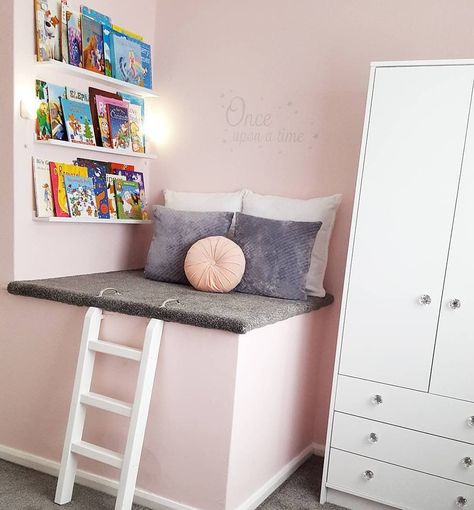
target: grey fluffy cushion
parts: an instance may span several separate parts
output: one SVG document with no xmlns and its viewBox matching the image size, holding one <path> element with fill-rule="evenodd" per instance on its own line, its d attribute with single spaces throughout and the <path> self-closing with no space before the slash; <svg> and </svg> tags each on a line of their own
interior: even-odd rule
<svg viewBox="0 0 474 510">
<path fill-rule="evenodd" d="M 246 261 L 246 269 L 241 283 L 237 286 L 236 291 L 279 298 L 306 300 L 305 283 L 311 260 L 311 254 L 317 233 L 323 224 L 319 222 L 279 221 L 252 216 L 236 212 L 236 220 L 234 240 L 243 250 Z"/>
<path fill-rule="evenodd" d="M 184 269 L 184 261 L 188 250 L 196 241 L 209 236 L 227 236 L 233 217 L 233 212 L 200 212 L 180 211 L 160 206 L 154 206 L 153 211 L 155 219 L 153 239 L 151 243 L 145 268 L 145 278 L 164 282 L 188 284 Z"/>
</svg>

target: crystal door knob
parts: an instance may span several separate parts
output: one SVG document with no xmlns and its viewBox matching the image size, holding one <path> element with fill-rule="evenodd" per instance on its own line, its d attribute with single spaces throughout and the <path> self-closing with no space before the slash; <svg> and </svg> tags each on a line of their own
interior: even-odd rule
<svg viewBox="0 0 474 510">
<path fill-rule="evenodd" d="M 430 296 L 426 294 L 424 294 L 420 296 L 418 300 L 421 305 L 430 305 L 432 301 Z"/>
<path fill-rule="evenodd" d="M 468 456 L 466 457 L 464 457 L 461 462 L 465 468 L 470 468 L 473 466 L 474 462 L 472 458 Z"/>
<path fill-rule="evenodd" d="M 458 299 L 456 298 L 449 301 L 449 307 L 454 310 L 457 309 L 459 309 L 461 306 L 461 301 Z"/>
<path fill-rule="evenodd" d="M 377 434 L 373 432 L 369 434 L 368 438 L 368 442 L 373 444 L 378 442 L 379 440 L 379 438 Z"/>
<path fill-rule="evenodd" d="M 467 421 L 467 425 L 471 427 L 474 427 L 474 416 L 469 416 L 466 421 Z"/>
<path fill-rule="evenodd" d="M 374 476 L 374 472 L 370 470 L 365 470 L 362 475 L 363 479 L 367 480 L 369 481 L 373 479 L 375 475 Z"/>
<path fill-rule="evenodd" d="M 381 395 L 377 394 L 372 397 L 371 398 L 371 403 L 374 405 L 382 405 L 383 403 L 383 399 Z"/>
<path fill-rule="evenodd" d="M 456 498 L 456 506 L 462 508 L 464 508 L 468 506 L 468 502 L 467 498 L 463 497 L 464 496 L 460 496 Z"/>
</svg>

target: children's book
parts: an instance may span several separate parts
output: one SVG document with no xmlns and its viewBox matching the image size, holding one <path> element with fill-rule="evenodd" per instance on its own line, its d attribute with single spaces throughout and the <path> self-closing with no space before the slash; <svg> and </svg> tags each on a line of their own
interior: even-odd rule
<svg viewBox="0 0 474 510">
<path fill-rule="evenodd" d="M 106 105 L 107 111 L 107 115 L 109 126 L 111 144 L 114 149 L 129 150 L 131 149 L 130 138 L 129 121 L 128 112 L 129 104 L 123 101 L 123 105 L 108 104 Z"/>
<path fill-rule="evenodd" d="M 76 101 L 88 104 L 89 102 L 89 97 L 88 93 L 82 90 L 77 89 L 70 87 L 66 87 L 66 98 L 70 100 Z"/>
<path fill-rule="evenodd" d="M 106 174 L 107 188 L 107 192 L 109 209 L 110 219 L 118 219 L 117 212 L 117 206 L 115 194 L 115 182 L 118 178 L 118 180 L 125 180 L 125 177 L 123 176 L 112 174 Z"/>
<path fill-rule="evenodd" d="M 140 106 L 141 111 L 142 129 L 144 131 L 145 121 L 145 102 L 143 98 L 135 95 L 121 92 L 118 92 L 123 100 L 128 102 L 132 105 Z M 146 151 L 146 136 L 144 132 L 142 132 L 143 138 L 144 151 Z"/>
<path fill-rule="evenodd" d="M 141 153 L 145 152 L 144 138 L 143 133 L 143 125 L 141 113 L 141 107 L 134 104 L 129 104 L 129 127 L 131 144 L 133 152 Z"/>
<path fill-rule="evenodd" d="M 142 211 L 142 219 L 148 219 L 148 215 L 146 211 L 146 204 L 147 206 L 144 180 L 144 176 L 142 172 L 136 172 L 133 165 L 127 165 L 115 163 L 111 163 L 110 166 L 111 172 L 116 175 L 123 177 L 128 181 L 132 182 L 136 182 L 139 186 L 139 191 L 141 203 Z"/>
<path fill-rule="evenodd" d="M 56 85 L 49 83 L 48 86 L 49 106 L 50 118 L 52 134 L 52 138 L 59 140 L 67 140 L 67 136 L 61 102 L 66 96 L 66 87 Z"/>
<path fill-rule="evenodd" d="M 116 32 L 112 32 L 113 50 L 113 76 L 117 79 L 134 84 L 144 86 L 144 79 L 146 72 L 142 65 L 141 58 L 141 54 L 142 50 L 139 41 L 128 38 Z"/>
<path fill-rule="evenodd" d="M 112 27 L 114 31 L 131 38 L 135 39 L 139 41 L 143 41 L 143 36 L 140 35 L 136 33 L 130 31 L 120 26 L 113 24 Z"/>
<path fill-rule="evenodd" d="M 83 15 L 93 19 L 100 23 L 102 26 L 102 30 L 104 50 L 104 59 L 105 75 L 112 76 L 111 51 L 111 44 L 110 40 L 112 29 L 111 18 L 106 15 L 89 8 L 85 6 L 81 6 L 81 12 Z"/>
<path fill-rule="evenodd" d="M 103 32 L 102 25 L 96 20 L 82 14 L 81 22 L 82 38 L 83 66 L 84 68 L 97 73 L 104 74 L 105 65 L 104 64 L 104 55 Z"/>
<path fill-rule="evenodd" d="M 110 147 L 110 139 L 108 129 L 108 124 L 106 108 L 104 101 L 98 104 L 97 99 L 98 96 L 108 99 L 112 99 L 120 101 L 121 97 L 118 93 L 116 94 L 102 90 L 90 87 L 89 90 L 89 100 L 95 137 L 97 145 L 106 147 Z M 104 129 L 104 136 L 108 144 L 104 146 L 103 142 L 99 117 L 99 111 L 100 109 L 101 121 L 105 122 Z"/>
<path fill-rule="evenodd" d="M 62 62 L 69 63 L 68 31 L 67 25 L 68 21 L 68 14 L 70 11 L 68 5 L 68 0 L 61 0 L 60 11 L 61 18 L 60 19 L 60 41 Z"/>
<path fill-rule="evenodd" d="M 145 42 L 139 41 L 139 44 L 141 48 L 141 65 L 143 69 L 144 76 L 143 77 L 143 86 L 149 89 L 152 89 L 152 65 L 151 50 L 151 46 Z"/>
<path fill-rule="evenodd" d="M 54 208 L 57 217 L 70 217 L 66 192 L 64 182 L 64 175 L 71 175 L 81 177 L 88 177 L 88 171 L 87 167 L 83 167 L 71 164 L 54 162 L 50 162 L 50 175 L 53 192 Z"/>
<path fill-rule="evenodd" d="M 81 25 L 81 21 L 80 16 L 77 12 L 69 11 L 68 20 L 67 19 L 68 40 L 69 62 L 72 65 L 79 67 L 82 67 L 82 46 Z"/>
<path fill-rule="evenodd" d="M 36 80 L 36 114 L 35 131 L 37 140 L 46 140 L 51 138 L 52 134 L 49 107 L 48 85 L 45 81 Z"/>
<path fill-rule="evenodd" d="M 79 177 L 66 174 L 64 177 L 65 186 L 69 209 L 71 217 L 85 217 L 92 218 L 97 217 L 97 212 L 95 200 L 94 187 L 92 178 Z"/>
<path fill-rule="evenodd" d="M 69 142 L 78 143 L 89 145 L 96 145 L 89 104 L 66 99 L 62 99 L 62 105 Z"/>
<path fill-rule="evenodd" d="M 60 35 L 60 4 L 58 0 L 35 0 L 34 4 L 35 8 L 36 40 L 37 61 L 47 61 L 51 59 L 61 60 Z"/>
<path fill-rule="evenodd" d="M 100 134 L 100 139 L 103 147 L 112 148 L 112 144 L 108 114 L 107 105 L 114 105 L 120 107 L 128 107 L 127 103 L 116 97 L 112 94 L 108 94 L 104 96 L 100 95 L 95 96 L 96 109 L 97 113 L 97 118 Z M 128 119 L 128 112 L 127 117 Z"/>
<path fill-rule="evenodd" d="M 142 208 L 139 191 L 138 183 L 124 180 L 114 180 L 117 208 L 117 214 L 119 219 L 135 219 L 142 220 Z"/>
<path fill-rule="evenodd" d="M 88 177 L 92 179 L 94 187 L 94 191 L 96 203 L 97 213 L 99 218 L 107 219 L 110 218 L 107 188 L 106 175 L 108 172 L 109 163 L 93 160 L 79 158 L 75 161 L 79 166 L 88 167 Z"/>
<path fill-rule="evenodd" d="M 49 161 L 37 158 L 33 158 L 34 183 L 36 204 L 36 217 L 49 217 L 54 216 L 53 199 L 53 195 L 50 175 L 49 166 Z"/>
</svg>

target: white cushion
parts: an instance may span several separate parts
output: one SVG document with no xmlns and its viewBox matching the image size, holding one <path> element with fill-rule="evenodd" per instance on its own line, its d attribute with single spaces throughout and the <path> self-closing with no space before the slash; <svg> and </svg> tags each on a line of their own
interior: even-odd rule
<svg viewBox="0 0 474 510">
<path fill-rule="evenodd" d="M 328 258 L 328 249 L 338 207 L 343 195 L 336 195 L 305 200 L 266 195 L 260 195 L 245 189 L 242 213 L 277 220 L 306 221 L 322 221 L 322 226 L 316 237 L 311 257 L 311 263 L 306 282 L 306 291 L 308 295 L 313 296 L 324 297 L 326 293 L 323 284 Z"/>
<path fill-rule="evenodd" d="M 207 212 L 241 212 L 242 208 L 243 190 L 235 192 L 223 193 L 206 193 L 184 192 L 168 190 L 164 190 L 165 206 L 177 210 Z"/>
</svg>

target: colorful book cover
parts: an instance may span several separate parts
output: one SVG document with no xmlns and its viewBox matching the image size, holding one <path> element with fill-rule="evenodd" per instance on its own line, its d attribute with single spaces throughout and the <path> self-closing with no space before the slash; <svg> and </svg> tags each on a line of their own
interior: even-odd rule
<svg viewBox="0 0 474 510">
<path fill-rule="evenodd" d="M 66 99 L 62 99 L 62 105 L 69 142 L 78 143 L 89 145 L 96 145 L 95 138 L 92 126 L 92 119 L 89 104 Z"/>
<path fill-rule="evenodd" d="M 105 103 L 98 105 L 96 97 L 100 96 L 103 98 L 109 98 L 121 101 L 121 97 L 118 93 L 116 94 L 91 87 L 89 89 L 89 100 L 95 137 L 97 145 L 110 147 L 110 142 L 108 132 L 107 111 L 106 113 Z M 108 145 L 103 145 L 101 129 L 99 119 L 99 109 L 103 119 L 105 120 L 105 124 L 104 131 L 107 142 L 108 140 Z"/>
<path fill-rule="evenodd" d="M 143 69 L 144 74 L 143 81 L 143 86 L 151 90 L 153 85 L 152 74 L 152 65 L 151 50 L 151 46 L 145 42 L 139 41 L 139 44 L 141 48 L 141 65 Z"/>
<path fill-rule="evenodd" d="M 70 87 L 66 87 L 66 98 L 70 100 L 76 101 L 84 103 L 89 104 L 89 94 L 86 92 L 82 90 L 77 89 Z"/>
<path fill-rule="evenodd" d="M 115 180 L 115 191 L 117 207 L 117 214 L 119 219 L 133 219 L 142 220 L 142 207 L 141 203 L 138 183 L 124 180 Z"/>
<path fill-rule="evenodd" d="M 48 85 L 45 81 L 36 80 L 36 100 L 37 104 L 36 109 L 36 114 L 35 131 L 37 140 L 46 140 L 51 138 L 52 134 L 49 107 Z"/>
<path fill-rule="evenodd" d="M 61 60 L 60 33 L 60 3 L 56 0 L 35 0 L 34 4 L 35 8 L 36 40 L 37 61 L 47 61 L 51 59 Z"/>
<path fill-rule="evenodd" d="M 131 94 L 120 92 L 118 92 L 123 100 L 128 102 L 132 105 L 140 106 L 142 123 L 142 128 L 144 128 L 145 122 L 145 102 L 144 98 Z M 146 136 L 143 131 L 143 139 L 144 151 L 146 151 Z"/>
<path fill-rule="evenodd" d="M 69 63 L 74 66 L 81 67 L 83 66 L 82 61 L 82 44 L 81 27 L 80 16 L 77 12 L 69 11 L 68 19 L 67 23 L 68 39 Z"/>
<path fill-rule="evenodd" d="M 60 27 L 60 39 L 61 53 L 62 61 L 69 64 L 69 58 L 68 35 L 68 30 L 67 26 L 68 22 L 68 18 L 70 11 L 68 5 L 67 0 L 61 0 L 60 12 L 61 16 Z"/>
<path fill-rule="evenodd" d="M 146 72 L 142 65 L 141 58 L 141 54 L 142 50 L 139 41 L 135 41 L 115 32 L 112 33 L 113 49 L 113 76 L 117 79 L 137 85 L 144 86 L 144 80 Z"/>
<path fill-rule="evenodd" d="M 141 153 L 145 152 L 144 140 L 143 131 L 143 125 L 141 113 L 141 107 L 137 105 L 133 104 L 129 104 L 129 127 L 131 144 L 133 152 Z"/>
<path fill-rule="evenodd" d="M 93 160 L 79 158 L 75 161 L 79 166 L 88 167 L 88 177 L 92 179 L 94 187 L 94 191 L 98 216 L 99 218 L 106 219 L 110 218 L 106 176 L 108 172 L 109 163 Z"/>
<path fill-rule="evenodd" d="M 119 175 L 111 174 L 106 174 L 107 188 L 107 192 L 109 209 L 110 219 L 118 219 L 117 212 L 117 206 L 115 194 L 115 180 L 119 179 L 120 180 L 125 180 L 125 177 Z"/>
<path fill-rule="evenodd" d="M 112 23 L 112 27 L 114 31 L 131 38 L 135 39 L 139 41 L 143 41 L 143 36 L 140 35 L 130 31 L 120 26 L 113 24 Z"/>
<path fill-rule="evenodd" d="M 53 195 L 49 167 L 49 161 L 37 158 L 33 158 L 34 183 L 36 204 L 36 217 L 49 217 L 54 216 L 53 199 Z"/>
<path fill-rule="evenodd" d="M 147 205 L 145 189 L 144 176 L 142 172 L 136 172 L 133 165 L 127 165 L 115 163 L 110 163 L 111 172 L 114 174 L 123 177 L 128 181 L 132 182 L 136 182 L 139 186 L 139 190 L 142 209 L 142 219 L 148 219 L 148 215 L 146 211 L 146 207 Z"/>
<path fill-rule="evenodd" d="M 66 192 L 64 182 L 64 175 L 71 175 L 81 177 L 88 177 L 88 171 L 87 167 L 83 167 L 71 164 L 54 162 L 50 162 L 50 174 L 53 193 L 54 209 L 57 217 L 70 217 Z"/>
<path fill-rule="evenodd" d="M 97 212 L 95 200 L 94 187 L 92 178 L 79 177 L 65 174 L 64 179 L 65 186 L 68 204 L 71 217 L 81 217 L 92 218 L 97 217 Z"/>
<path fill-rule="evenodd" d="M 130 132 L 129 130 L 128 103 L 124 102 L 122 106 L 111 104 L 106 104 L 110 134 L 110 138 L 112 146 L 115 149 L 130 150 Z"/>
<path fill-rule="evenodd" d="M 81 13 L 86 16 L 95 20 L 102 25 L 102 30 L 104 50 L 104 59 L 105 75 L 112 76 L 111 49 L 111 44 L 110 40 L 112 29 L 111 18 L 106 15 L 89 8 L 85 6 L 81 6 Z"/>
<path fill-rule="evenodd" d="M 49 107 L 52 136 L 53 139 L 62 140 L 67 140 L 67 136 L 62 108 L 61 100 L 66 97 L 66 87 L 56 85 L 49 83 L 48 87 Z"/>
<path fill-rule="evenodd" d="M 108 114 L 107 105 L 114 105 L 120 107 L 127 107 L 127 103 L 119 98 L 113 97 L 113 94 L 103 95 L 95 95 L 95 102 L 97 113 L 97 118 L 100 134 L 100 139 L 103 147 L 111 148 L 113 147 L 111 138 Z"/>
<path fill-rule="evenodd" d="M 103 32 L 101 23 L 83 14 L 81 20 L 82 39 L 83 65 L 84 68 L 97 73 L 104 74 L 105 65 L 104 64 L 104 55 Z"/>
</svg>

